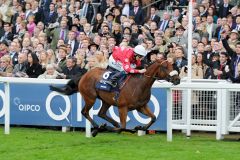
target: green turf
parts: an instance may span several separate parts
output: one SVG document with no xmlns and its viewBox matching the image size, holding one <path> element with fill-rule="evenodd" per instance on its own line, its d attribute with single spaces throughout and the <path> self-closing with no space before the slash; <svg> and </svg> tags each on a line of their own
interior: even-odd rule
<svg viewBox="0 0 240 160">
<path fill-rule="evenodd" d="M 167 142 L 165 133 L 150 135 L 139 137 L 135 134 L 131 134 L 125 133 L 121 134 L 107 133 L 100 133 L 96 138 L 86 138 L 84 132 L 73 132 L 63 133 L 59 131 L 48 130 L 44 129 L 28 128 L 11 127 L 11 135 L 3 135 L 3 126 L 0 126 L 0 160 L 78 160 L 157 160 L 161 159 L 166 160 L 240 160 L 240 141 L 235 139 L 220 141 L 215 141 L 215 134 L 204 134 L 194 133 L 190 139 L 186 139 L 185 135 L 178 133 L 173 135 L 173 142 Z"/>
</svg>

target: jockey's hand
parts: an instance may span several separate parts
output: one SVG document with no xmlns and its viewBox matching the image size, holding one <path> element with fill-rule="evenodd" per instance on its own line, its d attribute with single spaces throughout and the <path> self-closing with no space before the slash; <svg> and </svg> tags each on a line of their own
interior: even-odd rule
<svg viewBox="0 0 240 160">
<path fill-rule="evenodd" d="M 139 70 L 139 73 L 145 73 L 146 71 L 146 69 L 143 69 Z"/>
</svg>

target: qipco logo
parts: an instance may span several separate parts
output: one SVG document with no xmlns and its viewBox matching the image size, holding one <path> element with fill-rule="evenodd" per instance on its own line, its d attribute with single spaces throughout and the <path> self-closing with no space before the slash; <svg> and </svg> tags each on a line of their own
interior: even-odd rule
<svg viewBox="0 0 240 160">
<path fill-rule="evenodd" d="M 25 104 L 21 103 L 20 98 L 16 97 L 13 99 L 15 105 L 17 106 L 19 111 L 24 112 L 39 112 L 41 109 L 40 105 L 34 104 Z"/>
<path fill-rule="evenodd" d="M 61 95 L 55 92 L 51 92 L 48 96 L 46 100 L 46 110 L 49 116 L 53 119 L 57 121 L 60 121 L 66 119 L 68 121 L 69 121 L 67 117 L 69 114 L 71 109 L 71 105 L 69 97 L 64 95 Z M 52 109 L 51 107 L 51 103 L 52 99 L 56 96 L 60 96 L 64 99 L 66 107 L 65 105 L 65 111 L 62 110 L 62 106 L 61 108 L 59 107 L 60 112 L 61 110 L 61 114 L 55 114 Z"/>
<path fill-rule="evenodd" d="M 2 99 L 3 103 L 2 107 L 0 107 L 0 117 L 2 117 L 5 113 L 5 100 L 4 102 L 5 98 L 5 95 L 3 91 L 1 89 L 0 91 L 0 95 Z"/>
</svg>

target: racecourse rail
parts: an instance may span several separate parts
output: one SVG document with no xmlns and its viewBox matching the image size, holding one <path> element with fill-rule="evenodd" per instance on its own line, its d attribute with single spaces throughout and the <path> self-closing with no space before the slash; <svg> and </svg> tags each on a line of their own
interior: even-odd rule
<svg viewBox="0 0 240 160">
<path fill-rule="evenodd" d="M 220 140 L 224 138 L 224 136 L 230 132 L 240 132 L 240 101 L 239 97 L 240 91 L 240 84 L 233 84 L 226 81 L 212 80 L 192 80 L 191 83 L 187 82 L 183 80 L 180 85 L 174 86 L 170 83 L 163 81 L 158 81 L 154 83 L 153 88 L 165 88 L 167 91 L 167 140 L 172 142 L 172 130 L 182 130 L 186 131 L 186 135 L 190 136 L 192 130 L 208 131 L 212 131 L 216 132 L 216 139 Z M 16 83 L 21 84 L 66 84 L 69 80 L 59 79 L 40 79 L 20 78 L 16 78 L 0 77 L 0 82 L 4 84 L 4 90 L 5 94 L 3 100 L 3 104 L 5 109 L 4 126 L 4 133 L 9 135 L 10 131 L 10 90 L 9 84 Z M 91 126 L 89 122 L 86 122 L 86 136 L 91 138 Z M 139 135 L 143 135 L 145 132 L 139 132 Z M 176 98 L 176 92 L 179 97 Z M 195 97 L 196 101 L 192 101 Z"/>
</svg>

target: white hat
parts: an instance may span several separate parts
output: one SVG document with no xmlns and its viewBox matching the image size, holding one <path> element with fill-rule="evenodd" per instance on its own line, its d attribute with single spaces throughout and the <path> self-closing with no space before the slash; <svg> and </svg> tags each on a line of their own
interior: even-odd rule
<svg viewBox="0 0 240 160">
<path fill-rule="evenodd" d="M 147 53 L 145 49 L 142 45 L 138 45 L 134 48 L 134 52 L 137 54 L 145 57 Z"/>
</svg>

